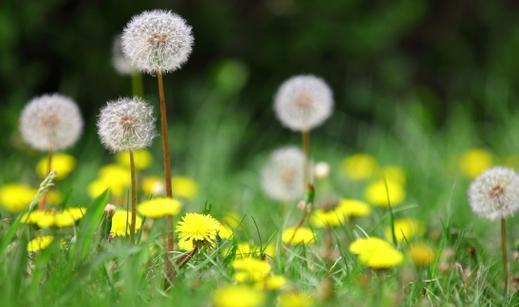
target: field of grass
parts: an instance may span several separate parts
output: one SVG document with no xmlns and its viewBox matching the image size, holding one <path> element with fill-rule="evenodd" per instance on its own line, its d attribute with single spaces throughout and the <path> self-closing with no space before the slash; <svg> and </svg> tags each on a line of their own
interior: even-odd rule
<svg viewBox="0 0 519 307">
<path fill-rule="evenodd" d="M 200 189 L 194 199 L 183 201 L 182 213 L 174 218 L 175 222 L 186 212 L 208 212 L 219 220 L 232 210 L 241 216 L 230 239 L 221 241 L 212 249 L 204 249 L 178 271 L 172 288 L 163 291 L 162 223 L 158 222 L 143 232 L 138 244 L 130 244 L 126 238 L 117 237 L 110 242 L 103 241 L 99 235 L 104 206 L 110 198 L 107 192 L 93 201 L 88 197 L 87 188 L 101 166 L 114 160 L 97 145 L 95 133 L 89 130 L 80 145 L 70 152 L 78 161 L 77 167 L 68 178 L 55 184 L 65 197 L 62 206 L 83 206 L 88 208 L 86 216 L 72 228 L 40 229 L 30 225 L 16 223 L 16 215 L 3 212 L 0 253 L 2 305 L 83 306 L 206 306 L 211 304 L 216 288 L 234 284 L 232 262 L 236 256 L 231 252 L 240 241 L 263 247 L 274 243 L 276 253 L 267 259 L 275 274 L 284 276 L 288 282 L 280 289 L 263 291 L 266 305 L 276 305 L 279 296 L 289 293 L 308 294 L 315 306 L 380 306 L 384 305 L 433 306 L 513 306 L 519 304 L 517 294 L 504 297 L 499 249 L 499 225 L 474 216 L 468 205 L 467 188 L 470 180 L 461 175 L 458 166 L 461 153 L 474 146 L 491 149 L 496 164 L 513 163 L 516 159 L 515 149 L 519 143 L 519 117 L 510 114 L 498 125 L 475 124 L 460 110 L 454 110 L 439 131 L 431 126 L 418 104 L 406 110 L 390 110 L 392 121 L 384 128 L 366 125 L 349 138 L 357 140 L 354 145 L 341 141 L 341 135 L 350 133 L 341 128 L 340 113 L 330 119 L 334 133 L 325 134 L 317 130 L 313 135 L 312 160 L 329 162 L 331 169 L 329 178 L 316 181 L 316 200 L 331 194 L 344 198 L 363 199 L 364 186 L 371 180 L 353 181 L 346 177 L 340 161 L 353 153 L 364 152 L 374 156 L 380 165 L 398 165 L 406 172 L 405 201 L 392 209 L 395 220 L 404 217 L 419 219 L 426 228 L 420 237 L 396 245 L 405 256 L 404 263 L 382 271 L 365 268 L 348 250 L 348 245 L 357 238 L 368 235 L 382 237 L 391 220 L 389 209 L 373 207 L 371 216 L 350 220 L 332 230 L 334 247 L 332 266 L 323 258 L 325 230 L 315 229 L 317 239 L 314 244 L 295 246 L 286 245 L 279 239 L 283 228 L 296 223 L 301 213 L 294 202 L 283 204 L 267 199 L 260 187 L 260 170 L 274 144 L 298 144 L 299 139 L 288 132 L 272 142 L 268 135 L 256 134 L 257 142 L 248 140 L 247 127 L 255 124 L 252 120 L 232 111 L 233 105 L 224 110 L 217 94 L 190 122 L 180 119 L 172 127 L 173 175 L 186 175 L 194 179 Z M 38 181 L 34 168 L 40 155 L 14 146 L 2 156 L 0 183 L 24 182 L 36 185 Z M 416 239 L 434 247 L 434 261 L 426 267 L 416 267 L 410 259 L 408 247 Z M 28 253 L 24 245 L 37 233 L 51 233 L 57 240 L 42 252 Z M 512 276 L 518 275 L 517 256 L 517 216 L 508 222 Z M 155 161 L 144 173 L 161 176 L 160 145 L 155 143 L 151 150 Z M 236 307 L 247 298 L 234 297 Z M 324 291 L 326 281 L 331 281 L 331 289 Z M 243 143 L 252 144 L 253 148 L 242 148 Z M 182 252 L 176 250 L 173 257 L 181 257 Z M 517 291 L 517 281 L 511 286 Z"/>
</svg>

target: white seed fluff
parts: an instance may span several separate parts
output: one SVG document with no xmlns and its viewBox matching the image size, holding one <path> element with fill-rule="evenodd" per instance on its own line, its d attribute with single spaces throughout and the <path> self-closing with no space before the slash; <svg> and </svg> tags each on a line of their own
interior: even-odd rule
<svg viewBox="0 0 519 307">
<path fill-rule="evenodd" d="M 275 150 L 271 155 L 269 159 L 262 169 L 261 177 L 263 190 L 270 198 L 280 201 L 291 201 L 296 200 L 302 197 L 304 192 L 304 173 L 303 168 L 305 159 L 302 151 L 296 147 L 289 146 Z"/>
<path fill-rule="evenodd" d="M 292 130 L 297 131 L 308 131 L 320 125 L 332 114 L 333 108 L 333 94 L 331 90 L 324 80 L 318 77 L 311 75 L 299 75 L 290 78 L 282 83 L 275 96 L 274 101 L 274 107 L 276 115 L 283 125 Z"/>
<path fill-rule="evenodd" d="M 159 10 L 146 11 L 133 17 L 124 30 L 122 37 L 122 45 L 124 54 L 129 58 L 133 66 L 142 71 L 154 75 L 157 71 L 164 72 L 174 71 L 180 68 L 187 60 L 191 53 L 194 40 L 191 28 L 182 17 L 169 11 Z"/>
<path fill-rule="evenodd" d="M 77 105 L 71 98 L 58 94 L 48 94 L 33 98 L 28 102 L 22 111 L 20 118 L 20 131 L 24 141 L 37 150 L 46 151 L 57 151 L 65 149 L 76 143 L 81 134 L 83 126 L 83 120 L 79 109 Z"/>
<path fill-rule="evenodd" d="M 112 52 L 112 63 L 115 69 L 119 74 L 124 75 L 131 75 L 137 71 L 137 70 L 131 63 L 127 56 L 123 53 L 121 40 L 121 36 L 119 35 L 114 38 Z"/>
<path fill-rule="evenodd" d="M 150 146 L 155 134 L 155 118 L 153 114 L 153 108 L 141 98 L 135 97 L 131 98 L 120 98 L 115 101 L 109 101 L 105 107 L 101 110 L 97 124 L 99 137 L 106 148 L 113 152 L 117 152 L 140 149 Z"/>
<path fill-rule="evenodd" d="M 472 210 L 477 214 L 483 217 L 493 220 L 507 217 L 511 215 L 519 209 L 519 175 L 511 169 L 502 167 L 495 167 L 486 171 L 472 182 L 469 189 L 469 200 Z"/>
</svg>

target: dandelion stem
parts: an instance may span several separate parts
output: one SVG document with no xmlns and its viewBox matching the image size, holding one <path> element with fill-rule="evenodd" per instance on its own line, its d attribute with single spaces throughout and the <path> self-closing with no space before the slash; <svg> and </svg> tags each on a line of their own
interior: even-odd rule
<svg viewBox="0 0 519 307">
<path fill-rule="evenodd" d="M 137 186 L 136 179 L 136 173 L 135 168 L 134 155 L 132 150 L 130 150 L 129 153 L 130 162 L 131 180 L 131 211 L 130 234 L 130 239 L 132 243 L 135 243 L 136 219 L 136 209 L 137 197 L 136 184 Z"/>
<path fill-rule="evenodd" d="M 158 70 L 156 74 L 157 76 L 158 88 L 160 104 L 161 129 L 164 169 L 165 183 L 166 197 L 173 198 L 171 179 L 171 165 L 168 141 L 168 131 L 166 103 L 163 78 L 162 73 Z M 173 265 L 169 257 L 169 252 L 173 250 L 174 245 L 173 236 L 173 221 L 169 217 L 166 221 L 166 251 L 164 261 L 165 259 L 165 268 L 167 276 L 165 283 L 165 288 L 169 283 L 169 281 L 173 279 L 174 274 Z"/>
<path fill-rule="evenodd" d="M 132 87 L 132 95 L 135 97 L 143 97 L 143 91 L 142 76 L 140 72 L 134 72 L 131 77 Z"/>
<path fill-rule="evenodd" d="M 48 151 L 47 160 L 47 166 L 46 170 L 47 176 L 51 173 L 52 169 L 53 152 L 50 150 Z M 48 191 L 45 191 L 39 204 L 39 208 L 40 210 L 44 210 L 46 205 Z"/>
<path fill-rule="evenodd" d="M 508 279 L 509 275 L 508 266 L 507 244 L 506 233 L 506 223 L 504 218 L 501 218 L 500 222 L 501 230 L 501 246 L 502 258 L 504 274 L 504 288 L 505 298 L 508 294 Z"/>
<path fill-rule="evenodd" d="M 309 170 L 310 152 L 310 134 L 309 130 L 304 130 L 302 133 L 302 141 L 304 156 L 304 164 L 303 168 L 304 176 L 304 180 L 305 186 L 309 186 L 307 185 L 310 184 L 310 174 Z"/>
</svg>

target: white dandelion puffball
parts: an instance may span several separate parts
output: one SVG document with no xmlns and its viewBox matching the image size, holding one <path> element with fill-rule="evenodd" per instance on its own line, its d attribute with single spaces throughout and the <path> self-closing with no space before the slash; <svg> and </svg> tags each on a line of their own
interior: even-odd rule
<svg viewBox="0 0 519 307">
<path fill-rule="evenodd" d="M 265 193 L 273 199 L 280 201 L 291 201 L 296 200 L 302 197 L 305 189 L 304 184 L 304 170 L 303 170 L 305 158 L 303 152 L 296 147 L 289 146 L 274 151 L 265 165 L 262 170 L 261 176 L 262 186 Z"/>
<path fill-rule="evenodd" d="M 153 108 L 141 98 L 134 97 L 132 98 L 120 98 L 115 101 L 109 101 L 105 107 L 103 107 L 100 113 L 97 125 L 100 138 L 102 143 L 112 152 L 116 152 L 140 149 L 150 146 L 155 134 L 155 118 L 153 114 Z"/>
<path fill-rule="evenodd" d="M 121 40 L 121 36 L 119 35 L 114 38 L 112 52 L 112 63 L 115 69 L 119 74 L 124 75 L 130 75 L 134 74 L 137 70 L 131 63 L 129 58 L 123 53 Z"/>
<path fill-rule="evenodd" d="M 187 60 L 192 50 L 192 46 L 194 41 L 191 28 L 182 17 L 169 11 L 159 10 L 147 11 L 133 17 L 124 30 L 122 36 L 122 45 L 124 54 L 129 58 L 133 66 L 142 71 L 154 75 L 157 71 L 164 72 L 174 71 L 180 68 Z"/>
<path fill-rule="evenodd" d="M 322 124 L 331 114 L 333 110 L 333 94 L 331 90 L 324 80 L 318 77 L 311 75 L 298 75 L 290 78 L 283 83 L 278 90 L 274 100 L 274 107 L 276 115 L 283 125 L 292 130 L 297 131 L 308 131 Z"/>
<path fill-rule="evenodd" d="M 502 167 L 495 167 L 486 171 L 472 182 L 469 189 L 469 199 L 472 210 L 477 214 L 483 217 L 493 220 L 509 216 L 519 209 L 519 175 L 511 169 Z"/>
<path fill-rule="evenodd" d="M 22 111 L 20 118 L 20 131 L 24 141 L 37 150 L 46 151 L 57 151 L 65 149 L 76 143 L 81 134 L 83 126 L 83 120 L 79 109 L 77 105 L 71 98 L 58 94 L 48 94 L 33 98 L 28 102 Z"/>
</svg>

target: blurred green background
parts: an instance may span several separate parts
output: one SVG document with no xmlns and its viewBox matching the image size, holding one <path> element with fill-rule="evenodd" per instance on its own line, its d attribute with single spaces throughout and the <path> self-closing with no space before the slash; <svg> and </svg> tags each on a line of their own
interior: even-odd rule
<svg viewBox="0 0 519 307">
<path fill-rule="evenodd" d="M 119 1 L 93 0 L 75 1 L 55 0 L 21 1 L 6 0 L 0 3 L 0 128 L 10 136 L 0 138 L 0 146 L 12 150 L 17 131 L 18 114 L 23 105 L 33 96 L 51 92 L 60 92 L 75 98 L 81 107 L 87 123 L 87 134 L 95 138 L 94 123 L 99 107 L 110 99 L 131 94 L 130 78 L 118 75 L 111 64 L 113 39 L 132 16 L 144 10 L 157 8 L 170 9 L 185 17 L 194 30 L 195 42 L 194 51 L 186 65 L 180 70 L 166 77 L 167 95 L 171 108 L 173 123 L 179 131 L 193 129 L 193 124 L 207 116 L 233 120 L 241 130 L 240 155 L 258 151 L 258 144 L 276 144 L 292 135 L 276 121 L 272 108 L 272 98 L 279 84 L 289 76 L 301 73 L 314 73 L 326 79 L 334 90 L 336 101 L 336 112 L 319 132 L 321 138 L 351 145 L 363 140 L 363 132 L 373 124 L 383 128 L 394 125 L 396 110 L 405 109 L 431 127 L 441 129 L 452 113 L 459 108 L 467 119 L 491 124 L 501 121 L 504 114 L 515 113 L 519 94 L 519 4 L 515 1 L 429 1 L 421 0 L 375 1 L 344 0 L 312 1 L 305 0 L 233 1 Z M 145 75 L 145 94 L 152 101 L 156 100 L 155 78 Z M 487 127 L 481 124 L 482 134 Z M 179 141 L 176 146 L 186 145 Z"/>
</svg>

